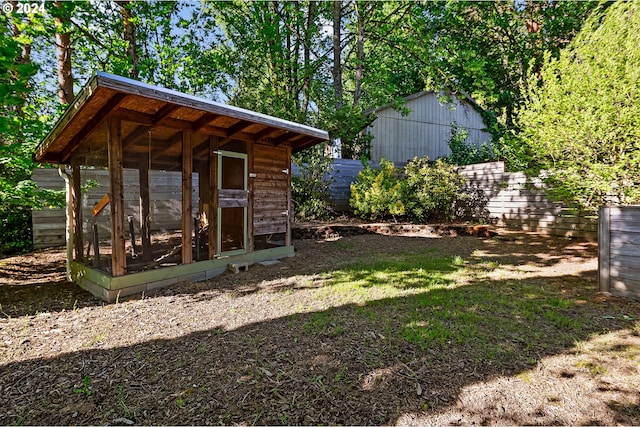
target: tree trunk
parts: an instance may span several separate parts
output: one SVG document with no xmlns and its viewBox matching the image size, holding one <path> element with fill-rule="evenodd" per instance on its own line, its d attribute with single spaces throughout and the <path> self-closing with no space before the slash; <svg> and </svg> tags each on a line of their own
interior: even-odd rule
<svg viewBox="0 0 640 427">
<path fill-rule="evenodd" d="M 124 31 L 123 35 L 124 39 L 127 43 L 126 53 L 132 63 L 128 71 L 129 77 L 137 79 L 139 74 L 139 63 L 136 46 L 136 29 L 135 24 L 132 19 L 132 14 L 130 10 L 130 0 L 120 0 L 116 2 L 118 4 L 123 19 Z"/>
<path fill-rule="evenodd" d="M 316 4 L 313 0 L 308 3 L 308 11 L 304 36 L 305 34 L 303 57 L 303 71 L 304 77 L 302 89 L 302 99 L 301 108 L 302 114 L 306 117 L 309 104 L 309 95 L 311 79 L 313 72 L 311 68 L 311 62 L 310 58 L 311 52 L 311 46 L 313 34 L 313 23 L 315 19 Z"/>
<path fill-rule="evenodd" d="M 57 64 L 58 84 L 58 96 L 61 103 L 66 104 L 72 103 L 74 99 L 73 84 L 74 83 L 72 71 L 71 54 L 71 35 L 69 31 L 69 18 L 64 8 L 66 6 L 60 1 L 55 1 L 55 7 L 61 12 L 54 19 L 56 30 L 55 38 L 56 40 Z"/>
<path fill-rule="evenodd" d="M 342 7 L 342 0 L 334 0 L 333 5 L 333 69 L 334 91 L 336 106 L 336 110 L 342 109 L 343 105 L 342 67 L 341 58 L 342 49 L 341 46 L 341 29 Z"/>
<path fill-rule="evenodd" d="M 356 59 L 355 82 L 353 105 L 354 107 L 358 105 L 361 97 L 361 86 L 363 74 L 364 48 L 364 15 L 357 1 L 355 3 L 355 7 L 357 23 L 356 46 Z"/>
</svg>

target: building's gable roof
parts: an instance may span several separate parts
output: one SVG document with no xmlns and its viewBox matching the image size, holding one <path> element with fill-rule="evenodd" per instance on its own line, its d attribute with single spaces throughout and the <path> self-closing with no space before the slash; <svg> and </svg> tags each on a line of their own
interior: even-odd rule
<svg viewBox="0 0 640 427">
<path fill-rule="evenodd" d="M 465 101 L 469 103 L 476 111 L 483 111 L 482 107 L 478 105 L 476 101 L 464 92 L 460 91 L 454 93 L 448 91 L 444 93 L 448 96 L 456 97 L 455 98 L 462 102 Z M 439 96 L 438 92 L 431 90 L 427 91 L 423 91 L 412 94 L 400 99 L 403 103 L 407 103 L 410 101 L 429 95 Z M 391 108 L 395 108 L 398 104 L 398 102 L 392 102 L 383 105 L 379 107 L 367 110 L 363 113 L 366 115 L 370 115 Z"/>
<path fill-rule="evenodd" d="M 329 139 L 327 131 L 217 102 L 123 77 L 102 72 L 98 72 L 92 77 L 53 128 L 37 148 L 34 157 L 38 162 L 66 163 L 85 137 L 90 134 L 110 116 L 140 125 L 128 135 L 122 135 L 123 139 L 134 139 L 137 131 L 142 137 L 141 127 L 167 129 L 167 133 L 178 131 L 195 131 L 223 138 L 231 138 L 251 142 L 266 142 L 274 145 L 289 144 L 294 153 Z"/>
</svg>

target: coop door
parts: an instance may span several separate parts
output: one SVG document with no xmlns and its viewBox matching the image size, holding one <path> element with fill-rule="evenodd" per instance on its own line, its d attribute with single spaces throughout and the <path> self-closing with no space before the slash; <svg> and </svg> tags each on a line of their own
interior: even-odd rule
<svg viewBox="0 0 640 427">
<path fill-rule="evenodd" d="M 220 151 L 218 157 L 218 246 L 220 254 L 229 255 L 238 254 L 246 252 L 247 216 L 248 197 L 247 184 L 247 155 L 239 153 Z"/>
</svg>

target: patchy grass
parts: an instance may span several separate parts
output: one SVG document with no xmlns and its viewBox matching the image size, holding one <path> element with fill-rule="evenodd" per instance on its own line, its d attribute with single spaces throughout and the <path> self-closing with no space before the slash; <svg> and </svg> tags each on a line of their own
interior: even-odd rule
<svg viewBox="0 0 640 427">
<path fill-rule="evenodd" d="M 594 424 L 639 424 L 640 303 L 596 295 L 594 246 L 561 239 L 524 238 L 507 241 L 471 238 L 416 239 L 368 235 L 336 240 L 296 242 L 298 255 L 272 267 L 254 266 L 244 273 L 224 275 L 207 283 L 185 283 L 144 297 L 107 306 L 64 284 L 62 297 L 51 288 L 0 290 L 3 316 L 0 320 L 0 408 L 0 424 L 117 424 L 129 421 L 138 424 Z"/>
</svg>

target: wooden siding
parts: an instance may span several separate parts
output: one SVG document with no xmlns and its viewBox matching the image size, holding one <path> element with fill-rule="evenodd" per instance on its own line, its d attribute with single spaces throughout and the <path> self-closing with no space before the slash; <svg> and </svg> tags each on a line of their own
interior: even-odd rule
<svg viewBox="0 0 640 427">
<path fill-rule="evenodd" d="M 390 107 L 376 111 L 377 118 L 368 129 L 369 134 L 373 137 L 371 150 L 372 160 L 378 163 L 382 157 L 395 162 L 405 162 L 411 160 L 414 156 L 421 157 L 427 155 L 431 160 L 452 154 L 447 143 L 451 135 L 451 123 L 454 121 L 468 130 L 469 136 L 466 142 L 473 143 L 490 141 L 490 137 L 479 113 L 466 101 L 461 101 L 454 97 L 452 104 L 441 104 L 438 95 L 434 93 L 424 93 L 424 95 L 410 99 L 406 102 L 405 107 L 412 111 L 406 116 Z"/>
<path fill-rule="evenodd" d="M 261 235 L 286 232 L 289 216 L 288 196 L 289 187 L 288 174 L 291 173 L 290 160 L 287 149 L 284 147 L 275 149 L 272 147 L 255 144 L 253 151 L 253 173 L 255 177 L 248 178 L 253 181 L 253 235 Z"/>
<path fill-rule="evenodd" d="M 600 208 L 599 235 L 599 290 L 617 295 L 640 300 L 640 206 L 623 206 L 619 207 L 604 207 Z"/>
</svg>

